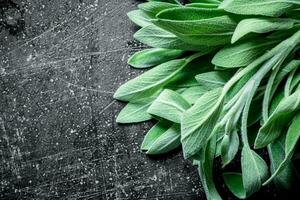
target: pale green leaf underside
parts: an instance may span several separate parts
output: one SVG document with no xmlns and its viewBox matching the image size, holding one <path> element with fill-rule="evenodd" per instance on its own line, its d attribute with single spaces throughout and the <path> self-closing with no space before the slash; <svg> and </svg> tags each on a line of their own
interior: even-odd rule
<svg viewBox="0 0 300 200">
<path fill-rule="evenodd" d="M 182 135 L 181 140 L 183 148 L 184 156 L 185 158 L 189 158 L 198 152 L 202 148 L 203 148 L 206 143 L 209 136 L 212 132 L 214 128 L 215 124 L 218 119 L 220 110 L 217 103 L 221 94 L 222 89 L 216 89 L 206 93 L 198 99 L 194 105 L 183 114 L 181 125 L 181 133 Z"/>
</svg>

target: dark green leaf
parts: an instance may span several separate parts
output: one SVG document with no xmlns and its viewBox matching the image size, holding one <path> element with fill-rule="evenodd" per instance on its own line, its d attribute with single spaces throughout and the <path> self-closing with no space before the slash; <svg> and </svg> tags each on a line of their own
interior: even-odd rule
<svg viewBox="0 0 300 200">
<path fill-rule="evenodd" d="M 276 170 L 284 160 L 285 158 L 284 141 L 285 143 L 285 135 L 284 135 L 272 143 L 268 146 L 268 151 L 271 164 L 270 165 L 271 173 L 274 174 Z M 293 178 L 293 169 L 292 162 L 288 162 L 286 166 L 278 175 L 274 177 L 273 182 L 279 187 L 288 190 L 292 188 Z"/>
<path fill-rule="evenodd" d="M 296 145 L 300 137 L 300 114 L 296 115 L 298 116 L 295 116 L 289 128 L 286 136 L 285 145 L 285 155 L 284 159 L 279 165 L 276 169 L 276 170 L 272 175 L 264 184 L 268 184 L 274 178 L 284 170 L 289 165 L 293 155 L 293 153 L 296 147 Z"/>
<path fill-rule="evenodd" d="M 242 175 L 241 173 L 229 172 L 223 174 L 224 181 L 226 185 L 233 194 L 237 197 L 241 199 L 245 199 L 246 197 L 246 192 L 243 186 L 243 182 Z"/>
</svg>

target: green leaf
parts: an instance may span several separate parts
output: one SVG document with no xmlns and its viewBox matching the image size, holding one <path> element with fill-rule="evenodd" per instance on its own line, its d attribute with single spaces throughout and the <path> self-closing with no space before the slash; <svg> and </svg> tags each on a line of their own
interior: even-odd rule
<svg viewBox="0 0 300 200">
<path fill-rule="evenodd" d="M 184 88 L 185 89 L 190 87 L 199 86 L 199 84 L 194 77 L 198 74 L 203 73 L 210 71 L 212 71 L 214 67 L 210 62 L 211 58 L 210 56 L 203 56 L 194 60 L 187 65 L 181 72 L 177 74 L 169 84 L 164 87 L 175 90 Z"/>
<path fill-rule="evenodd" d="M 174 60 L 164 63 L 160 65 L 129 81 L 123 85 L 118 89 L 114 95 L 114 98 L 124 101 L 136 100 L 137 99 L 149 96 L 149 94 L 153 93 L 160 89 L 166 84 L 178 73 L 186 66 L 188 62 L 184 59 L 180 59 L 178 60 Z"/>
<path fill-rule="evenodd" d="M 177 148 L 181 145 L 180 140 L 180 125 L 178 124 L 173 124 L 169 129 L 164 132 L 158 137 L 153 142 L 145 154 L 154 155 L 167 153 Z"/>
<path fill-rule="evenodd" d="M 286 136 L 285 145 L 285 157 L 276 170 L 272 175 L 264 184 L 268 184 L 271 180 L 279 174 L 289 165 L 293 155 L 293 153 L 296 147 L 296 145 L 300 137 L 300 114 L 299 114 L 295 116 L 289 128 Z"/>
<path fill-rule="evenodd" d="M 180 1 L 178 0 L 148 0 L 148 1 L 152 2 L 150 1 L 156 2 L 154 1 L 161 2 L 167 2 L 171 3 L 180 4 Z"/>
<path fill-rule="evenodd" d="M 256 38 L 251 40 L 243 42 L 235 43 L 236 44 L 226 46 L 223 48 L 218 52 L 217 52 L 212 61 L 212 63 L 218 66 L 225 68 L 235 68 L 247 66 L 261 55 L 267 50 L 274 46 L 276 42 L 276 40 L 269 40 Z"/>
<path fill-rule="evenodd" d="M 284 89 L 284 96 L 286 97 L 290 96 L 291 92 L 292 92 L 292 88 L 291 86 L 292 80 L 295 80 L 294 77 L 297 70 L 297 68 L 295 69 L 291 72 L 290 72 L 285 84 Z"/>
<path fill-rule="evenodd" d="M 300 74 L 297 70 L 297 72 L 293 78 L 291 82 L 290 91 L 290 93 L 294 91 L 294 89 L 298 86 L 299 88 L 298 84 L 299 86 L 300 78 Z"/>
<path fill-rule="evenodd" d="M 199 45 L 206 45 L 215 46 L 228 43 L 234 30 L 236 23 L 232 18 L 224 14 L 222 10 L 210 8 L 179 7 L 177 8 L 167 9 L 161 12 L 155 17 L 158 19 L 152 22 L 166 30 L 171 32 L 187 43 Z"/>
<path fill-rule="evenodd" d="M 226 185 L 233 194 L 237 197 L 241 199 L 245 199 L 246 197 L 246 192 L 243 186 L 243 182 L 242 175 L 241 173 L 229 172 L 225 172 L 227 173 L 223 173 L 223 175 L 224 181 Z"/>
<path fill-rule="evenodd" d="M 221 95 L 222 89 L 216 89 L 206 93 L 198 99 L 194 105 L 183 114 L 181 125 L 181 133 L 182 135 L 181 140 L 183 148 L 184 157 L 188 158 L 199 152 L 200 149 L 204 147 L 207 142 L 208 138 L 212 132 L 221 112 L 219 98 Z"/>
<path fill-rule="evenodd" d="M 232 77 L 233 73 L 228 71 L 211 71 L 213 72 L 208 72 L 200 74 L 199 74 L 195 77 L 199 84 L 205 86 L 210 89 L 218 88 L 219 87 L 223 87 L 230 78 Z"/>
<path fill-rule="evenodd" d="M 255 142 L 255 148 L 262 148 L 274 141 L 275 139 L 279 137 L 283 129 L 288 123 L 291 120 L 295 113 L 299 109 L 300 105 L 300 90 L 298 90 L 290 96 L 281 100 L 281 101 L 275 110 L 268 119 L 265 123 L 260 129 L 256 139 Z"/>
<path fill-rule="evenodd" d="M 181 50 L 172 49 L 154 48 L 151 49 L 146 49 L 138 52 L 129 58 L 128 63 L 130 65 L 136 68 L 146 68 L 154 66 L 171 60 L 177 58 L 183 54 L 185 52 Z"/>
<path fill-rule="evenodd" d="M 171 90 L 165 89 L 156 99 L 147 110 L 148 113 L 168 120 L 176 123 L 180 123 L 183 112 L 188 109 L 191 105 L 179 94 L 178 93 Z"/>
<path fill-rule="evenodd" d="M 279 16 L 292 9 L 294 5 L 299 4 L 300 3 L 296 1 L 278 0 L 250 0 L 252 1 L 246 0 L 224 0 L 219 7 L 229 12 L 238 14 L 243 15 L 257 15 L 270 16 L 274 17 Z"/>
<path fill-rule="evenodd" d="M 269 97 L 273 97 L 278 87 L 284 78 L 292 71 L 300 65 L 300 60 L 292 60 L 279 70 L 278 74 L 276 76 L 273 85 L 272 83 L 272 87 L 271 96 Z M 275 108 L 272 102 L 271 106 L 272 112 L 276 109 Z M 277 106 L 280 101 L 276 101 L 277 103 L 275 104 L 277 108 Z M 282 99 L 281 97 L 280 100 Z"/>
<path fill-rule="evenodd" d="M 268 150 L 270 161 L 270 166 L 271 172 L 273 175 L 285 158 L 285 148 L 284 150 L 285 135 L 284 135 L 272 143 L 268 146 Z M 293 178 L 293 165 L 291 161 L 289 163 L 288 161 L 284 169 L 273 178 L 273 181 L 277 186 L 286 190 L 288 190 L 292 188 Z"/>
<path fill-rule="evenodd" d="M 190 104 L 194 104 L 197 100 L 198 99 L 205 93 L 209 91 L 207 87 L 203 86 L 192 86 L 194 87 L 190 87 L 184 90 L 181 94 L 182 97 L 187 100 Z"/>
<path fill-rule="evenodd" d="M 216 188 L 213 179 L 214 181 L 213 174 L 213 162 L 215 157 L 216 149 L 216 135 L 213 135 L 213 136 L 209 138 L 207 143 L 204 148 L 201 152 L 201 156 L 199 160 L 198 159 L 198 163 L 200 163 L 198 167 L 198 171 L 206 196 L 208 200 L 222 200 Z"/>
<path fill-rule="evenodd" d="M 267 179 L 268 175 L 268 169 L 267 165 L 263 159 L 255 152 L 250 149 L 249 147 L 245 146 L 244 146 L 242 150 L 241 162 L 242 172 L 243 185 L 246 193 L 246 198 L 255 192 L 257 192 L 261 187 L 263 182 Z"/>
<path fill-rule="evenodd" d="M 191 4 L 187 4 L 184 6 L 188 7 L 203 8 L 217 8 L 218 6 L 218 4 L 212 3 L 189 3 Z"/>
<path fill-rule="evenodd" d="M 240 144 L 238 135 L 236 131 L 231 132 L 233 133 L 228 134 L 230 135 L 225 134 L 222 140 L 221 147 L 221 157 L 223 165 L 223 167 L 224 167 L 232 161 L 236 155 L 239 149 L 239 146 Z"/>
<path fill-rule="evenodd" d="M 133 123 L 146 121 L 151 119 L 153 117 L 147 113 L 147 109 L 148 109 L 155 98 L 156 97 L 146 97 L 148 98 L 143 98 L 139 100 L 130 102 L 125 106 L 119 114 L 116 120 L 119 123 Z"/>
<path fill-rule="evenodd" d="M 248 18 L 250 19 L 245 19 L 239 22 L 236 28 L 232 37 L 231 42 L 234 43 L 245 36 L 246 35 L 250 33 L 260 33 L 258 34 L 279 30 L 283 30 L 292 28 L 294 24 L 295 20 L 287 19 L 282 19 L 278 18 L 274 19 L 270 18 Z"/>
<path fill-rule="evenodd" d="M 189 0 L 190 2 L 195 3 L 209 3 L 216 4 L 220 4 L 220 1 L 216 0 Z"/>
<path fill-rule="evenodd" d="M 144 27 L 135 33 L 134 38 L 139 41 L 149 46 L 159 48 L 174 49 L 178 49 L 196 51 L 206 51 L 214 49 L 214 48 L 208 46 L 200 45 L 195 45 L 186 43 L 179 39 L 176 35 L 154 25 L 151 25 Z"/>
<path fill-rule="evenodd" d="M 163 10 L 170 8 L 178 7 L 180 5 L 169 3 L 156 1 L 152 1 L 152 2 L 143 3 L 138 5 L 138 8 L 144 12 L 149 16 L 151 17 L 155 17 L 157 14 Z"/>
<path fill-rule="evenodd" d="M 142 151 L 148 151 L 148 150 L 158 137 L 159 137 L 171 127 L 174 124 L 170 122 L 165 120 L 161 120 L 155 124 L 147 133 L 142 143 L 141 148 Z"/>
<path fill-rule="evenodd" d="M 127 15 L 131 21 L 135 23 L 137 25 L 141 27 L 143 27 L 153 24 L 150 22 L 151 18 L 149 16 L 142 11 L 140 10 L 135 10 L 128 12 Z"/>
</svg>

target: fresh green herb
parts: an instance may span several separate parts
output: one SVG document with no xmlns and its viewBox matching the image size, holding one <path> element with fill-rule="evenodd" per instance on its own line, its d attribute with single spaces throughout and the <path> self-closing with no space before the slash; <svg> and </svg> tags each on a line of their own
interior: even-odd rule
<svg viewBox="0 0 300 200">
<path fill-rule="evenodd" d="M 222 160 L 224 181 L 230 191 L 241 200 L 247 198 L 272 181 L 280 188 L 291 189 L 297 177 L 292 174 L 299 174 L 292 160 L 299 159 L 300 152 L 297 143 L 300 137 L 300 53 L 300 1 L 293 0 L 191 0 L 185 6 L 178 0 L 150 0 L 137 6 L 139 9 L 128 13 L 129 19 L 141 27 L 133 38 L 150 47 L 134 54 L 128 59 L 128 64 L 136 68 L 152 68 L 121 86 L 114 95 L 116 99 L 128 102 L 117 118 L 118 123 L 135 123 L 153 119 L 157 122 L 146 135 L 140 149 L 147 154 L 165 154 L 181 146 L 184 158 L 191 160 L 197 167 L 208 200 L 222 199 L 214 183 L 213 173 L 214 159 L 219 156 Z M 226 166 L 236 159 L 237 155 L 241 155 L 240 168 L 237 172 L 228 172 Z M 269 156 L 270 167 L 256 151 L 257 147 L 265 149 Z"/>
</svg>

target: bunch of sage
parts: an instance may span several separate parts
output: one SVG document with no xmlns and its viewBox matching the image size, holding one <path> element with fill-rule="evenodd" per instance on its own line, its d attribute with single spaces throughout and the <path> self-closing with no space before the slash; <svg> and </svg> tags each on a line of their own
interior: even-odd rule
<svg viewBox="0 0 300 200">
<path fill-rule="evenodd" d="M 138 9 L 128 13 L 129 18 L 140 27 L 133 37 L 150 48 L 137 52 L 129 58 L 128 64 L 139 69 L 151 68 L 146 72 L 122 85 L 115 93 L 114 98 L 128 102 L 117 118 L 117 123 L 135 123 L 153 119 L 158 122 L 147 132 L 140 149 L 147 154 L 162 154 L 167 153 L 181 146 L 184 158 L 192 161 L 198 168 L 199 174 L 208 199 L 216 200 L 221 199 L 213 180 L 213 165 L 215 158 L 220 157 L 224 168 L 236 158 L 237 152 L 241 152 L 240 171 L 236 172 L 225 171 L 223 175 L 224 181 L 230 191 L 238 198 L 245 199 L 265 185 L 273 181 L 279 187 L 289 190 L 298 174 L 292 162 L 300 157 L 297 148 L 297 142 L 300 136 L 300 56 L 299 52 L 300 42 L 300 0 L 191 0 L 185 4 L 177 0 L 149 0 L 138 5 Z M 266 148 L 269 156 L 270 166 L 255 150 Z"/>
</svg>

